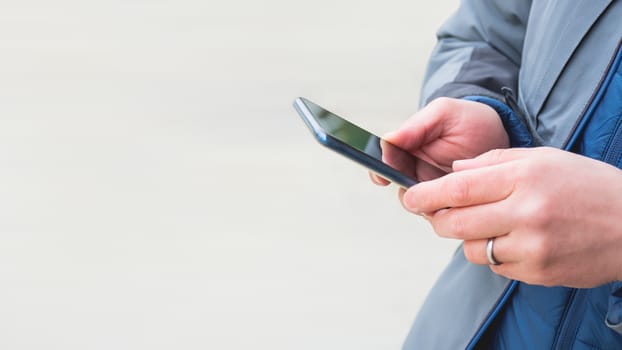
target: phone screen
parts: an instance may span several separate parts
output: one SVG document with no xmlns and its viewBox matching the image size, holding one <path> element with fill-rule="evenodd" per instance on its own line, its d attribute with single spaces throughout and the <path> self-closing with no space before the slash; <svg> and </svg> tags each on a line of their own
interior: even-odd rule
<svg viewBox="0 0 622 350">
<path fill-rule="evenodd" d="M 328 135 L 347 145 L 388 166 L 407 177 L 399 183 L 405 187 L 410 186 L 418 182 L 416 167 L 421 165 L 423 161 L 404 150 L 363 129 L 352 123 L 317 105 L 310 101 L 301 98 L 300 99 L 319 126 Z M 382 176 L 387 174 L 369 164 L 364 164 L 369 168 Z M 432 166 L 426 163 L 425 166 Z"/>
</svg>

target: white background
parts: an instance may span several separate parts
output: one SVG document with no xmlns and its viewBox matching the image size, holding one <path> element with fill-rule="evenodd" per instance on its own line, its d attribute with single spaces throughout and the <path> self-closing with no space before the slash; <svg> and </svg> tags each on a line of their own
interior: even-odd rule
<svg viewBox="0 0 622 350">
<path fill-rule="evenodd" d="M 290 105 L 296 96 L 305 96 L 379 134 L 392 130 L 417 109 L 420 84 L 438 25 L 457 7 L 457 1 L 295 1 L 275 0 L 201 1 L 197 0 L 0 1 L 0 349 L 398 349 L 425 295 L 458 243 L 437 238 L 423 220 L 405 212 L 396 200 L 397 189 L 372 186 L 364 169 L 319 147 Z"/>
</svg>

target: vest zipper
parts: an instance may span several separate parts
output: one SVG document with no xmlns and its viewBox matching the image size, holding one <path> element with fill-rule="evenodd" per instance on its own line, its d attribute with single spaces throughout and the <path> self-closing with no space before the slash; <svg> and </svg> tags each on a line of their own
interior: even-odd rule
<svg viewBox="0 0 622 350">
<path fill-rule="evenodd" d="M 494 320 L 502 310 L 504 306 L 509 300 L 509 299 L 518 285 L 519 282 L 513 279 L 508 285 L 504 292 L 497 301 L 494 307 L 479 328 L 468 344 L 465 350 L 474 350 L 481 338 L 485 332 L 490 326 Z"/>
<path fill-rule="evenodd" d="M 571 327 L 577 322 L 574 322 L 574 317 L 569 317 L 573 308 L 574 301 L 577 289 L 572 289 L 569 298 L 567 302 L 563 313 L 561 319 L 554 343 L 553 344 L 552 349 L 556 350 L 561 349 L 566 349 L 564 347 L 570 331 L 575 327 Z"/>
<path fill-rule="evenodd" d="M 620 168 L 620 161 L 622 158 L 622 117 L 617 122 L 614 131 L 604 154 L 603 161 Z"/>
<path fill-rule="evenodd" d="M 576 340 L 576 336 L 584 314 L 587 302 L 587 289 L 572 289 L 561 320 L 552 349 L 557 350 L 562 350 L 571 349 Z"/>
<path fill-rule="evenodd" d="M 543 140 L 540 137 L 536 130 L 537 126 L 533 126 L 525 116 L 518 104 L 514 91 L 509 87 L 504 86 L 500 89 L 504 97 L 505 103 L 517 116 L 518 118 L 527 129 L 531 135 L 533 141 L 534 147 L 539 146 L 544 144 Z"/>
<path fill-rule="evenodd" d="M 586 289 L 572 289 L 561 318 L 560 323 L 552 349 L 557 350 L 562 350 L 571 348 L 576 336 L 581 319 L 585 306 Z M 581 132 L 606 90 L 604 87 L 608 86 L 615 72 L 614 68 L 621 64 L 622 58 L 622 40 L 620 40 L 599 83 L 596 87 L 585 108 L 571 130 L 562 148 L 570 152 L 574 146 L 575 142 L 579 139 Z"/>
</svg>

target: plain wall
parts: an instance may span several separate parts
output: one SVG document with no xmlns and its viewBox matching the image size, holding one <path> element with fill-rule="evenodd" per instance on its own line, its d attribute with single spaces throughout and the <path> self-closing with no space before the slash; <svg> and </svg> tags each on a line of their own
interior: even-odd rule
<svg viewBox="0 0 622 350">
<path fill-rule="evenodd" d="M 402 210 L 394 188 L 373 187 L 363 168 L 319 147 L 290 105 L 296 96 L 305 96 L 379 134 L 395 128 L 417 110 L 420 84 L 438 25 L 455 9 L 458 1 L 254 1 L 144 0 L 68 1 L 25 0 L 0 3 L 0 349 L 398 349 L 426 293 L 459 243 L 437 238 L 425 221 Z"/>
</svg>

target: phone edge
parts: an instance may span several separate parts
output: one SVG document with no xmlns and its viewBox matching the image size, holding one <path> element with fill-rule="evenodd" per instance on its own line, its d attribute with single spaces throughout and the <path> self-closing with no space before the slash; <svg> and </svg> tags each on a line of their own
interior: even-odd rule
<svg viewBox="0 0 622 350">
<path fill-rule="evenodd" d="M 333 137 L 324 131 L 322 127 L 316 122 L 308 108 L 304 103 L 305 98 L 299 97 L 294 100 L 294 107 L 297 111 L 318 142 L 324 146 L 364 167 L 368 170 L 375 172 L 402 187 L 406 189 L 418 183 L 418 181 L 381 162 L 359 150 L 350 147 L 341 141 Z"/>
</svg>

